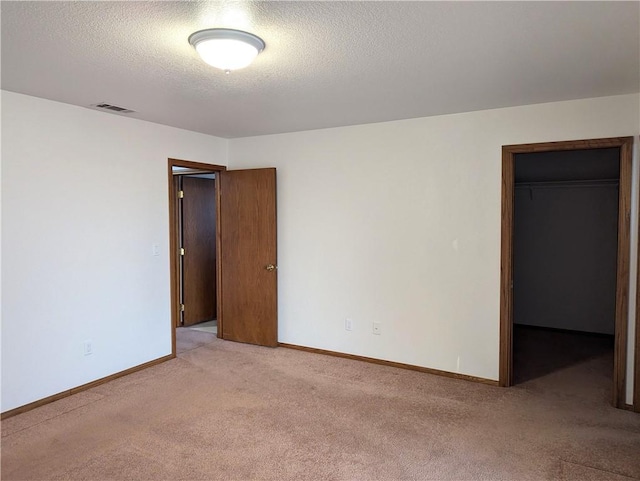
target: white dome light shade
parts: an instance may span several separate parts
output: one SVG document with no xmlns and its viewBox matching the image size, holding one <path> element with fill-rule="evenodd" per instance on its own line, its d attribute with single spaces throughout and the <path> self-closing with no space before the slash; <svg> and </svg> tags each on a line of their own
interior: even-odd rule
<svg viewBox="0 0 640 481">
<path fill-rule="evenodd" d="M 194 46 L 196 50 L 205 62 L 215 67 L 223 70 L 227 72 L 247 67 L 265 47 L 264 41 L 258 37 L 250 33 L 231 29 L 208 29 L 193 33 L 189 38 L 189 43 Z"/>
</svg>

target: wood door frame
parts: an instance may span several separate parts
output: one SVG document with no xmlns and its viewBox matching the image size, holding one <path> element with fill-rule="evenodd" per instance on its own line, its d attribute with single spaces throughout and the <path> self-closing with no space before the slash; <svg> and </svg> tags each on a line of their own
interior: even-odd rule
<svg viewBox="0 0 640 481">
<path fill-rule="evenodd" d="M 208 171 L 216 173 L 220 173 L 227 170 L 226 166 L 169 158 L 168 165 L 169 224 L 170 278 L 172 356 L 176 356 L 176 331 L 179 321 L 179 271 L 177 219 L 177 199 L 174 193 L 174 182 L 173 167 L 181 167 Z M 216 283 L 217 337 L 221 339 L 222 333 L 221 285 L 220 252 L 220 176 L 216 174 L 215 179 L 216 225 Z"/>
<path fill-rule="evenodd" d="M 499 384 L 505 387 L 513 385 L 513 239 L 515 164 L 515 155 L 522 153 L 562 151 L 609 148 L 620 148 L 620 154 L 617 266 L 616 287 L 615 336 L 613 406 L 625 409 L 628 319 L 630 268 L 630 226 L 633 136 L 612 138 L 513 145 L 502 146 L 501 256 Z M 638 367 L 638 326 L 640 318 L 636 309 L 636 335 L 635 362 Z M 634 405 L 640 406 L 637 395 L 639 389 L 638 372 L 636 368 Z"/>
<path fill-rule="evenodd" d="M 637 268 L 635 318 L 635 327 L 634 374 L 634 384 L 632 409 L 636 412 L 640 413 L 640 192 L 636 192 L 636 196 L 638 197 L 638 223 L 637 225 L 638 231 L 637 262 Z"/>
</svg>

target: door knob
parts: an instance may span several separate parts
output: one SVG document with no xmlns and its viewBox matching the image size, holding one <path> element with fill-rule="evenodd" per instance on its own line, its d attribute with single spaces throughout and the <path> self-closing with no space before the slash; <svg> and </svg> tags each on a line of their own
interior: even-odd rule
<svg viewBox="0 0 640 481">
<path fill-rule="evenodd" d="M 277 269 L 277 266 L 273 265 L 274 264 L 270 264 L 265 267 L 267 271 L 273 271 Z"/>
</svg>

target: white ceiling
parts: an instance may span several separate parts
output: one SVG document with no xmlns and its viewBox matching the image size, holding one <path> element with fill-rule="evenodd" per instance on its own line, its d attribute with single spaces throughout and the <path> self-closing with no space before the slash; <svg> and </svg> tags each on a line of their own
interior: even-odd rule
<svg viewBox="0 0 640 481">
<path fill-rule="evenodd" d="M 2 89 L 83 106 L 105 102 L 137 111 L 128 116 L 223 137 L 238 137 L 349 125 L 544 102 L 640 92 L 640 2 L 396 2 L 135 2 L 15 2 L 1 1 Z M 250 67 L 227 75 L 203 63 L 186 40 L 193 31 L 212 27 L 243 28 L 265 39 L 266 48 Z"/>
</svg>

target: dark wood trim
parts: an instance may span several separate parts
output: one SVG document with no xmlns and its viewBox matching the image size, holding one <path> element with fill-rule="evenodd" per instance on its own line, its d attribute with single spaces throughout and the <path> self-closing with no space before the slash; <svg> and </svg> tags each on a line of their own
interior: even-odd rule
<svg viewBox="0 0 640 481">
<path fill-rule="evenodd" d="M 637 261 L 636 284 L 635 326 L 634 371 L 634 381 L 633 398 L 631 407 L 636 412 L 640 412 L 640 193 L 636 192 L 638 203 L 638 221 L 637 226 L 638 230 L 637 235 Z M 629 157 L 632 157 L 632 145 L 629 145 Z"/>
<path fill-rule="evenodd" d="M 178 325 L 179 294 L 178 290 L 179 282 L 178 277 L 179 273 L 178 264 L 177 222 L 176 213 L 177 205 L 174 185 L 173 166 L 182 167 L 220 173 L 227 170 L 226 166 L 169 158 L 168 163 L 168 181 L 169 215 L 170 281 L 171 311 L 171 323 L 172 355 L 176 355 L 176 329 Z M 220 258 L 216 254 L 217 270 L 217 284 L 216 288 L 217 304 L 217 324 L 218 338 L 221 338 L 222 328 L 221 290 L 220 281 Z M 220 251 L 220 186 L 219 175 L 215 175 L 216 191 L 216 245 L 218 255 Z"/>
<path fill-rule="evenodd" d="M 618 247 L 616 295 L 615 332 L 613 405 L 618 408 L 625 404 L 626 396 L 626 379 L 629 312 L 630 266 L 630 235 L 632 172 L 632 153 L 633 137 L 621 138 L 620 150 L 620 166 L 618 228 Z"/>
<path fill-rule="evenodd" d="M 501 214 L 502 218 L 501 225 L 501 266 L 500 273 L 501 277 L 500 294 L 500 343 L 499 366 L 499 385 L 503 387 L 511 386 L 513 382 L 512 327 L 512 314 L 513 304 L 512 299 L 513 277 L 512 259 L 513 255 L 513 244 L 512 240 L 513 232 L 514 190 L 515 179 L 514 174 L 514 152 L 506 147 L 502 147 L 502 200 Z"/>
<path fill-rule="evenodd" d="M 172 354 L 176 355 L 176 333 L 175 331 L 178 320 L 178 299 L 179 295 L 177 290 L 179 285 L 178 274 L 179 276 L 177 261 L 174 254 L 177 248 L 177 230 L 176 226 L 177 222 L 177 203 L 174 195 L 176 186 L 174 177 L 172 171 L 172 162 L 169 158 L 168 167 L 168 172 L 169 186 L 168 190 L 169 208 L 169 247 L 170 279 L 170 306 L 171 312 L 170 316 L 171 328 L 171 338 Z"/>
<path fill-rule="evenodd" d="M 170 278 L 170 303 L 171 315 L 170 313 L 172 354 L 176 355 L 176 334 L 175 330 L 178 322 L 178 288 L 179 284 L 178 275 L 178 262 L 175 254 L 177 247 L 177 228 L 176 201 L 174 188 L 175 188 L 174 178 L 172 169 L 174 159 L 169 159 L 168 164 L 168 175 L 169 225 L 169 246 Z"/>
<path fill-rule="evenodd" d="M 222 263 L 220 262 L 221 244 L 221 218 L 221 182 L 220 175 L 215 175 L 216 209 L 216 285 L 217 307 L 217 338 L 222 339 L 223 337 L 223 313 L 222 305 L 223 301 L 222 296 Z"/>
<path fill-rule="evenodd" d="M 168 159 L 170 167 L 176 166 L 177 167 L 181 167 L 193 169 L 212 171 L 226 171 L 228 167 L 221 165 L 204 163 L 179 159 L 170 158 Z"/>
<path fill-rule="evenodd" d="M 618 247 L 616 293 L 614 374 L 613 406 L 621 408 L 625 405 L 625 385 L 628 320 L 630 249 L 631 165 L 631 152 L 633 144 L 633 137 L 610 138 L 502 146 L 502 209 L 501 234 L 500 343 L 499 385 L 510 386 L 513 382 L 513 355 L 512 351 L 513 319 L 513 296 L 512 292 L 513 278 L 512 270 L 513 218 L 513 202 L 515 155 L 519 153 L 543 152 L 620 147 L 619 207 L 618 228 Z M 637 341 L 635 358 L 637 363 L 638 343 Z"/>
<path fill-rule="evenodd" d="M 303 351 L 312 353 L 325 355 L 370 363 L 425 373 L 462 380 L 485 384 L 493 386 L 498 386 L 498 381 L 488 379 L 484 378 L 445 371 L 413 365 L 350 354 L 327 350 L 285 343 L 278 343 L 279 347 Z"/>
<path fill-rule="evenodd" d="M 175 355 L 171 354 L 139 365 L 94 381 L 82 385 L 56 394 L 13 409 L 2 413 L 1 418 L 2 420 L 34 409 L 95 387 L 116 379 L 133 373 L 162 363 L 175 358 Z"/>
<path fill-rule="evenodd" d="M 578 150 L 621 147 L 628 143 L 633 144 L 633 137 L 615 137 L 611 138 L 593 139 L 567 141 L 560 141 L 541 143 L 510 145 L 503 146 L 503 152 L 507 151 L 513 154 L 522 153 L 545 152 L 574 150 Z"/>
</svg>

